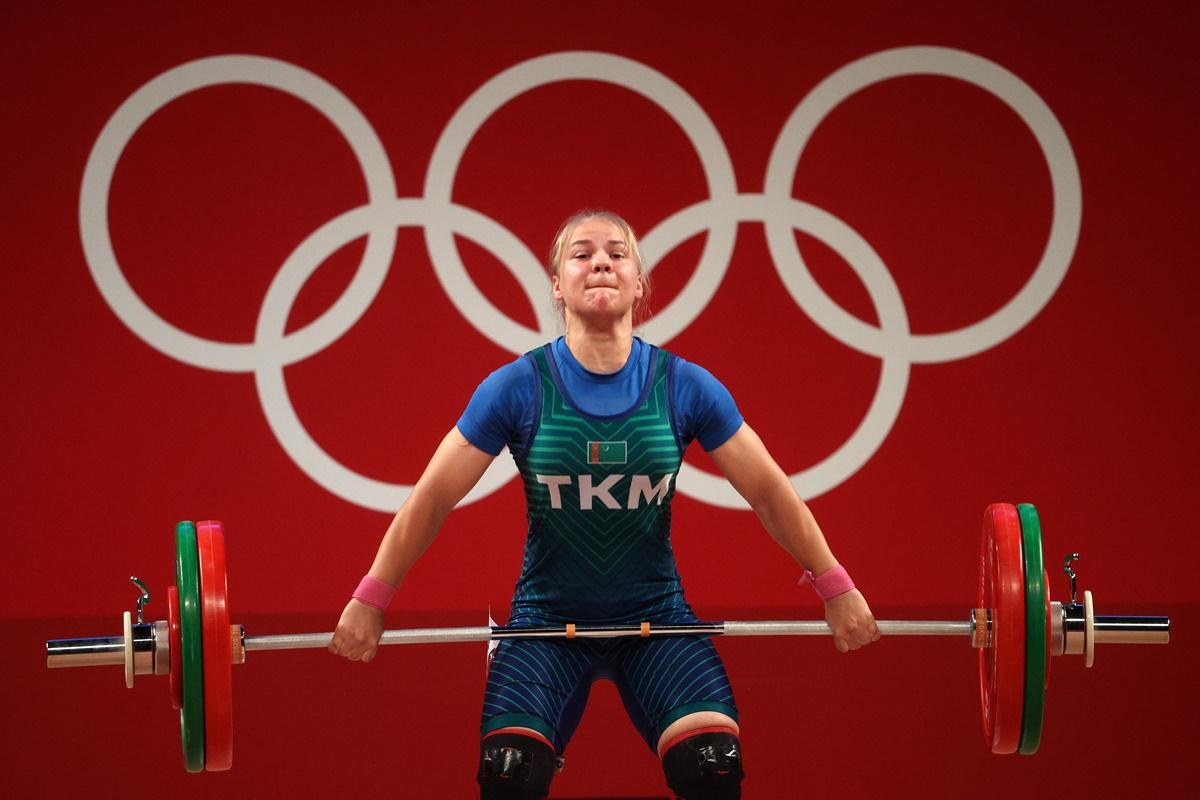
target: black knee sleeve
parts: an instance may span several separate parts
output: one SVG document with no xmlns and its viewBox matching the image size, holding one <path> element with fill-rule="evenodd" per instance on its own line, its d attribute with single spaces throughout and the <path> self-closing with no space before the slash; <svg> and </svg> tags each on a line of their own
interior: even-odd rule
<svg viewBox="0 0 1200 800">
<path fill-rule="evenodd" d="M 480 764 L 477 779 L 481 792 L 481 800 L 541 800 L 548 795 L 550 783 L 558 763 L 555 751 L 543 740 L 515 732 L 498 732 L 487 736 L 481 742 Z"/>
<path fill-rule="evenodd" d="M 719 731 L 698 733 L 679 740 L 662 755 L 663 767 L 668 785 L 680 800 L 736 800 L 741 797 L 740 785 L 744 776 L 739 739 L 733 732 Z"/>
</svg>

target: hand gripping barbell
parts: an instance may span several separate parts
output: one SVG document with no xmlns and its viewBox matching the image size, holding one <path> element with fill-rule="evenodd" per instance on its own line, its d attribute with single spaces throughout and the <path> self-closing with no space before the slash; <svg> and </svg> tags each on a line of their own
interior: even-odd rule
<svg viewBox="0 0 1200 800">
<path fill-rule="evenodd" d="M 883 635 L 965 635 L 978 650 L 983 728 L 991 752 L 1033 754 L 1040 745 L 1050 655 L 1083 655 L 1087 668 L 1093 664 L 1096 643 L 1168 643 L 1171 623 L 1167 616 L 1097 616 L 1090 591 L 1077 603 L 1073 553 L 1063 560 L 1071 584 L 1071 601 L 1065 604 L 1050 601 L 1037 510 L 1031 505 L 993 504 L 985 510 L 982 528 L 978 605 L 962 621 L 878 620 Z M 242 626 L 230 624 L 222 523 L 211 521 L 176 525 L 176 585 L 168 589 L 168 620 L 145 623 L 142 610 L 151 595 L 136 577 L 131 579 L 141 589 L 135 624 L 129 611 L 124 612 L 122 636 L 52 640 L 45 642 L 48 668 L 124 664 L 126 685 L 132 688 L 135 675 L 168 674 L 173 706 L 179 710 L 185 767 L 189 772 L 228 770 L 232 763 L 232 664 L 244 663 L 247 651 L 326 648 L 333 633 L 246 636 Z M 832 633 L 825 621 L 727 621 L 679 625 L 639 624 L 617 625 L 568 624 L 563 626 L 513 628 L 496 626 L 385 630 L 380 645 L 489 641 L 507 638 L 576 638 L 697 635 L 819 635 Z"/>
</svg>

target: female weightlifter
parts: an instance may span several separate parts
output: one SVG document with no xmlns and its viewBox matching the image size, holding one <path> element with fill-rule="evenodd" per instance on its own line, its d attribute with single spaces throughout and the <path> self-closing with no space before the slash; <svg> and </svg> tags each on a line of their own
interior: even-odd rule
<svg viewBox="0 0 1200 800">
<path fill-rule="evenodd" d="M 566 335 L 496 370 L 480 384 L 455 427 L 448 433 L 385 534 L 373 564 L 341 616 L 329 649 L 352 660 L 370 661 L 376 654 L 386 608 L 401 580 L 437 534 L 444 519 L 507 445 L 525 482 L 528 528 L 523 565 L 511 602 L 510 626 L 638 623 L 677 624 L 697 622 L 684 596 L 670 542 L 670 505 L 683 452 L 695 438 L 757 514 L 767 531 L 800 565 L 825 601 L 825 614 L 840 652 L 856 649 L 880 637 L 870 609 L 832 553 L 810 511 L 737 408 L 729 392 L 707 370 L 633 336 L 633 319 L 649 297 L 649 280 L 632 229 L 620 216 L 602 210 L 571 216 L 558 231 L 550 256 L 553 296 L 563 315 Z M 695 637 L 595 639 L 504 639 L 490 665 L 482 715 L 479 783 L 483 800 L 545 798 L 564 750 L 581 717 L 592 681 L 612 679 L 635 726 L 661 759 L 667 783 L 680 799 L 738 798 L 743 775 L 736 707 L 724 667 L 709 638 Z"/>
</svg>

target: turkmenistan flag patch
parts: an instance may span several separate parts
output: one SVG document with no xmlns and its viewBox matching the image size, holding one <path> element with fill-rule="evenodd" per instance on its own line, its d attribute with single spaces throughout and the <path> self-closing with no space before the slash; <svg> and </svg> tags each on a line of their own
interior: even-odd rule
<svg viewBox="0 0 1200 800">
<path fill-rule="evenodd" d="M 596 441 L 588 441 L 587 446 L 587 463 L 592 464 L 623 464 L 627 462 L 627 441 L 616 442 Z"/>
</svg>

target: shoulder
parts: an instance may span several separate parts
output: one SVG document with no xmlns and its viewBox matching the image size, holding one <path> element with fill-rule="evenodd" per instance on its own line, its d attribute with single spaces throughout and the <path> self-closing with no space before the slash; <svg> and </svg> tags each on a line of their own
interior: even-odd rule
<svg viewBox="0 0 1200 800">
<path fill-rule="evenodd" d="M 678 390 L 703 394 L 714 392 L 727 392 L 724 386 L 709 370 L 674 353 L 669 353 L 669 367 L 672 380 Z"/>
<path fill-rule="evenodd" d="M 529 353 L 519 357 L 505 364 L 491 372 L 480 384 L 480 388 L 487 387 L 494 391 L 510 391 L 523 388 L 534 380 L 536 369 Z"/>
<path fill-rule="evenodd" d="M 477 387 L 468 404 L 468 415 L 499 415 L 507 419 L 515 419 L 520 417 L 525 409 L 533 400 L 537 391 L 536 370 L 530 358 L 522 356 L 498 368 L 485 377 Z"/>
<path fill-rule="evenodd" d="M 671 405 L 678 424 L 677 433 L 684 447 L 694 439 L 698 440 L 707 452 L 719 446 L 735 433 L 744 420 L 730 392 L 713 374 L 703 367 L 676 355 L 672 358 L 669 376 Z"/>
<path fill-rule="evenodd" d="M 458 421 L 458 429 L 471 444 L 492 455 L 497 455 L 506 444 L 513 446 L 522 441 L 520 435 L 537 400 L 537 385 L 533 366 L 529 358 L 521 357 L 504 365 L 490 373 L 477 387 Z"/>
</svg>

